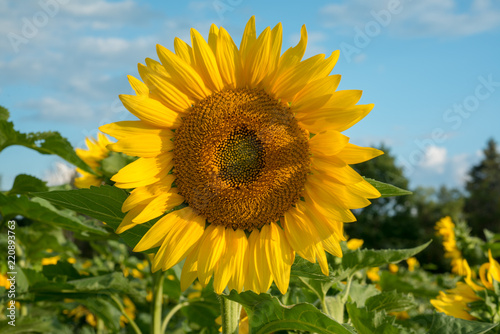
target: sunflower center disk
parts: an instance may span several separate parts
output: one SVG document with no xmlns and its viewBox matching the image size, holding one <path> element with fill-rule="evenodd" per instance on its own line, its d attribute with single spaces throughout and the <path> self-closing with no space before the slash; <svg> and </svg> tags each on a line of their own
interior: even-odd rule
<svg viewBox="0 0 500 334">
<path fill-rule="evenodd" d="M 310 158 L 307 133 L 301 129 L 290 109 L 261 90 L 237 89 L 215 93 L 193 106 L 175 133 L 174 146 L 174 169 L 178 190 L 192 208 L 213 224 L 243 229 L 250 231 L 277 220 L 300 198 L 310 166 Z"/>
<path fill-rule="evenodd" d="M 256 180 L 264 165 L 264 150 L 262 142 L 257 137 L 255 132 L 251 131 L 246 128 L 241 128 L 232 133 L 229 138 L 221 142 L 216 148 L 215 159 L 216 165 L 220 170 L 220 175 L 221 179 L 227 182 L 232 186 L 237 188 L 245 184 L 248 184 Z"/>
</svg>

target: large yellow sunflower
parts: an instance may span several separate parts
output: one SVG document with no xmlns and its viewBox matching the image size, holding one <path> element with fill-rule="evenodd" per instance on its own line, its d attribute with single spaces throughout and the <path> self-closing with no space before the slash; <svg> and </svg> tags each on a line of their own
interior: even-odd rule
<svg viewBox="0 0 500 334">
<path fill-rule="evenodd" d="M 158 44 L 157 49 L 160 62 L 150 59 L 138 66 L 142 82 L 132 76 L 128 78 L 137 95 L 120 95 L 123 105 L 141 120 L 117 122 L 103 126 L 101 130 L 117 138 L 118 142 L 108 146 L 111 150 L 141 157 L 119 171 L 112 179 L 117 187 L 126 189 L 135 188 L 123 204 L 123 211 L 128 213 L 116 232 L 120 233 L 166 213 L 142 238 L 133 250 L 144 251 L 158 247 L 153 262 L 153 271 L 166 270 L 185 258 L 181 279 L 182 289 L 186 289 L 196 278 L 205 286 L 213 275 L 215 292 L 220 293 L 227 287 L 239 291 L 252 290 L 258 293 L 267 291 L 273 280 L 282 293 L 287 292 L 291 267 L 296 253 L 312 262 L 318 261 L 324 274 L 329 274 L 325 251 L 337 256 L 342 256 L 339 240 L 344 240 L 342 223 L 356 220 L 350 210 L 370 205 L 368 198 L 378 198 L 381 194 L 348 165 L 366 161 L 383 153 L 377 149 L 355 146 L 341 133 L 368 114 L 374 105 L 356 105 L 362 95 L 360 90 L 336 91 L 341 76 L 330 74 L 339 56 L 338 50 L 325 59 L 325 55 L 317 55 L 302 61 L 307 42 L 306 28 L 302 27 L 300 43 L 281 54 L 282 34 L 281 24 L 266 29 L 257 37 L 254 17 L 247 23 L 239 49 L 225 29 L 211 26 L 207 42 L 195 29 L 191 30 L 191 46 L 176 37 L 174 43 L 175 53 Z"/>
</svg>

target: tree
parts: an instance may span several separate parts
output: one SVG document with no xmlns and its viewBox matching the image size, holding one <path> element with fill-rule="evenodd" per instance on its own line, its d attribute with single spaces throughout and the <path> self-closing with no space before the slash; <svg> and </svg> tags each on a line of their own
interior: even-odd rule
<svg viewBox="0 0 500 334">
<path fill-rule="evenodd" d="M 487 147 L 483 150 L 484 156 L 483 160 L 469 170 L 469 180 L 466 185 L 468 193 L 468 197 L 466 198 L 464 211 L 468 222 L 474 234 L 481 235 L 485 228 L 497 233 L 500 233 L 500 154 L 497 148 L 496 142 L 492 139 L 487 142 Z"/>
<path fill-rule="evenodd" d="M 412 201 L 411 196 L 400 196 L 398 197 L 379 198 L 373 200 L 371 205 L 361 210 L 356 210 L 357 222 L 345 225 L 346 232 L 350 237 L 363 239 L 367 248 L 401 248 L 405 247 L 416 246 L 421 238 L 421 231 L 415 219 L 412 215 Z M 408 189 L 409 183 L 408 179 L 404 176 L 403 169 L 396 165 L 394 156 L 390 153 L 390 149 L 383 144 L 377 148 L 385 152 L 385 154 L 361 164 L 353 166 L 361 175 L 370 178 L 397 186 L 404 189 Z"/>
</svg>

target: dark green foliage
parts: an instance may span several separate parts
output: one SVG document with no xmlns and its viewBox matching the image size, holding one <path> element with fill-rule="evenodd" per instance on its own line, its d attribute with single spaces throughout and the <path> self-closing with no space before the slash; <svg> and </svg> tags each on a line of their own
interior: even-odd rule
<svg viewBox="0 0 500 334">
<path fill-rule="evenodd" d="M 468 197 L 466 198 L 464 210 L 469 224 L 476 235 L 483 236 L 483 229 L 487 229 L 495 233 L 500 233 L 500 153 L 494 140 L 490 139 L 487 144 L 487 147 L 483 150 L 484 158 L 469 171 L 469 180 L 466 185 L 468 193 Z"/>
</svg>

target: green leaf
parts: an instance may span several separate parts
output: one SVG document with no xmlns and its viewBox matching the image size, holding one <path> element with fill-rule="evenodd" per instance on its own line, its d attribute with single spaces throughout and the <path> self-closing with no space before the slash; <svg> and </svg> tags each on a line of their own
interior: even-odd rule
<svg viewBox="0 0 500 334">
<path fill-rule="evenodd" d="M 369 311 L 366 307 L 358 308 L 355 304 L 349 303 L 346 306 L 350 319 L 355 328 L 359 334 L 401 334 L 401 328 L 395 324 L 395 318 L 387 315 L 385 312 L 375 312 Z"/>
<path fill-rule="evenodd" d="M 499 324 L 485 323 L 481 322 L 465 320 L 446 315 L 442 313 L 435 313 L 433 319 L 431 326 L 427 334 L 480 334 L 485 333 L 494 328 Z"/>
<path fill-rule="evenodd" d="M 380 293 L 371 297 L 366 300 L 365 305 L 369 312 L 373 312 L 383 310 L 388 313 L 393 312 L 398 312 L 405 311 L 412 308 L 416 306 L 413 297 L 410 295 L 404 295 L 397 292 L 393 290 L 394 291 Z"/>
<path fill-rule="evenodd" d="M 91 186 L 90 189 L 79 189 L 67 191 L 56 191 L 37 193 L 31 194 L 44 199 L 51 203 L 89 216 L 102 221 L 114 227 L 120 224 L 125 215 L 121 210 L 122 204 L 127 197 L 126 192 L 115 187 L 105 185 L 100 187 Z"/>
<path fill-rule="evenodd" d="M 371 184 L 373 186 L 381 193 L 381 197 L 387 197 L 398 196 L 411 195 L 412 193 L 411 191 L 405 190 L 392 185 L 368 178 L 364 179 Z"/>
<path fill-rule="evenodd" d="M 75 280 L 67 281 L 67 283 L 73 285 L 78 292 L 97 293 L 111 292 L 130 293 L 131 291 L 128 281 L 123 275 L 124 274 L 118 272 L 114 272 L 114 273 L 93 277 L 77 279 Z"/>
<path fill-rule="evenodd" d="M 284 306 L 277 298 L 265 293 L 258 295 L 251 291 L 246 291 L 240 294 L 236 293 L 233 289 L 229 295 L 222 295 L 222 297 L 235 301 L 243 305 L 249 317 L 249 324 L 252 329 L 252 333 L 259 334 L 270 333 L 281 330 L 299 330 L 318 333 L 353 334 L 354 332 L 331 318 L 320 311 L 312 305 L 307 303 L 302 303 L 291 306 Z"/>
<path fill-rule="evenodd" d="M 30 192 L 39 192 L 48 191 L 48 189 L 45 182 L 33 176 L 25 174 L 18 174 L 15 179 L 12 188 L 9 192 L 9 194 L 26 194 Z"/>
<path fill-rule="evenodd" d="M 430 276 L 422 272 L 418 274 L 410 275 L 411 274 L 401 275 L 395 275 L 384 270 L 380 276 L 380 281 L 378 283 L 384 291 L 389 290 L 395 290 L 401 293 L 412 293 L 415 297 L 430 298 L 434 298 L 438 295 L 440 290 L 442 290 L 438 284 L 430 284 L 434 278 L 438 278 L 434 275 Z"/>
<path fill-rule="evenodd" d="M 94 175 L 94 172 L 84 161 L 79 158 L 74 149 L 67 139 L 61 136 L 58 132 L 54 132 L 22 133 L 15 130 L 13 123 L 6 120 L 2 120 L 6 114 L 2 114 L 0 117 L 0 152 L 8 146 L 19 145 L 32 149 L 42 154 L 55 154 L 72 164 Z"/>
<path fill-rule="evenodd" d="M 7 121 L 9 119 L 10 115 L 9 111 L 4 107 L 2 106 L 0 106 L 0 121 Z"/>
<path fill-rule="evenodd" d="M 0 193 L 0 213 L 5 217 L 12 217 L 18 215 L 37 221 L 48 224 L 57 226 L 72 231 L 83 233 L 91 233 L 95 235 L 104 236 L 109 235 L 106 231 L 100 227 L 94 226 L 89 223 L 85 223 L 78 219 L 74 213 L 69 211 L 56 209 L 48 202 L 42 199 L 38 198 L 31 200 L 24 196 L 7 196 Z"/>
<path fill-rule="evenodd" d="M 382 266 L 382 265 L 390 263 L 395 263 L 409 258 L 417 254 L 427 247 L 432 241 L 427 242 L 427 243 L 414 248 L 406 249 L 401 249 L 393 250 L 395 249 L 375 250 L 363 249 L 348 253 L 346 253 L 342 259 L 342 267 L 352 272 L 365 268 Z"/>
<path fill-rule="evenodd" d="M 135 160 L 137 158 L 126 155 L 122 153 L 114 152 L 110 152 L 109 156 L 101 161 L 101 168 L 103 175 L 109 178 L 116 174 L 119 170 Z"/>
<path fill-rule="evenodd" d="M 42 270 L 44 275 L 49 279 L 51 279 L 57 276 L 65 276 L 69 278 L 69 279 L 73 279 L 80 278 L 80 274 L 78 272 L 73 266 L 73 265 L 65 261 L 58 261 L 56 264 L 52 265 L 44 265 Z"/>
<path fill-rule="evenodd" d="M 23 317 L 15 320 L 15 326 L 8 325 L 8 322 L 11 321 L 10 319 L 0 322 L 0 328 L 2 328 L 2 334 L 8 334 L 31 333 L 52 333 L 51 318 L 41 318 Z"/>
</svg>

